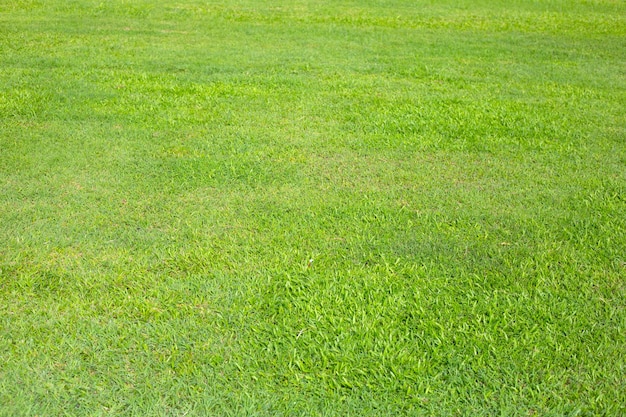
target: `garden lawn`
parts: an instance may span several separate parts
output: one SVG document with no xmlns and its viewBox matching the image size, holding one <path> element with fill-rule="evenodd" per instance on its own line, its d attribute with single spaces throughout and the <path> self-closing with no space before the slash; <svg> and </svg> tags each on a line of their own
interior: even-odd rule
<svg viewBox="0 0 626 417">
<path fill-rule="evenodd" d="M 273 0 L 179 1 L 12 0 L 0 2 L 0 416 L 151 416 L 264 415 L 341 416 L 424 415 L 621 415 L 626 408 L 626 2 L 609 0 L 485 1 Z"/>
</svg>

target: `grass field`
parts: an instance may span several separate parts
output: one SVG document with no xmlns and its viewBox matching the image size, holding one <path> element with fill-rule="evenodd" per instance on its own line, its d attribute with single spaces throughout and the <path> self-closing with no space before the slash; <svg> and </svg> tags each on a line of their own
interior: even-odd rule
<svg viewBox="0 0 626 417">
<path fill-rule="evenodd" d="M 537 416 L 626 415 L 626 3 L 618 0 L 293 1 L 0 0 L 0 416 L 11 416 L 404 415 L 490 415 Z"/>
</svg>

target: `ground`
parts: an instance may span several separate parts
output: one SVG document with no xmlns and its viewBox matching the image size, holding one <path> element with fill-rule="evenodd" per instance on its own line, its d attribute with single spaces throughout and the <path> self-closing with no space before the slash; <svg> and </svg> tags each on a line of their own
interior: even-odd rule
<svg viewBox="0 0 626 417">
<path fill-rule="evenodd" d="M 626 4 L 616 1 L 305 1 L 22 1 L 0 3 L 0 415 L 198 415 L 617 415 L 626 413 L 626 320 L 625 307 L 626 245 L 626 47 Z"/>
</svg>

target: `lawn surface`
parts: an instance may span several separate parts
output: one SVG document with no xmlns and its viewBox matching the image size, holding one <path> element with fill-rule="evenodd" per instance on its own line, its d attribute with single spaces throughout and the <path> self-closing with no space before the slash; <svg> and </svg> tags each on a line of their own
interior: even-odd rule
<svg viewBox="0 0 626 417">
<path fill-rule="evenodd" d="M 621 415 L 626 411 L 626 3 L 616 0 L 562 1 L 379 1 L 278 0 L 176 1 L 0 0 L 0 415 L 4 416 L 409 415 Z"/>
</svg>

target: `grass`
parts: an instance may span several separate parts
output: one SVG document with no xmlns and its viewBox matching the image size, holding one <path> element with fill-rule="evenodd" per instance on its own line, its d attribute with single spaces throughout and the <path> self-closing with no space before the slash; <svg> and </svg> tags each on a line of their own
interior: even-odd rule
<svg viewBox="0 0 626 417">
<path fill-rule="evenodd" d="M 0 416 L 60 415 L 617 415 L 626 413 L 626 293 L 626 71 L 626 6 L 619 1 L 350 1 L 338 3 L 326 1 L 46 1 L 25 0 L 0 3 Z"/>
</svg>

